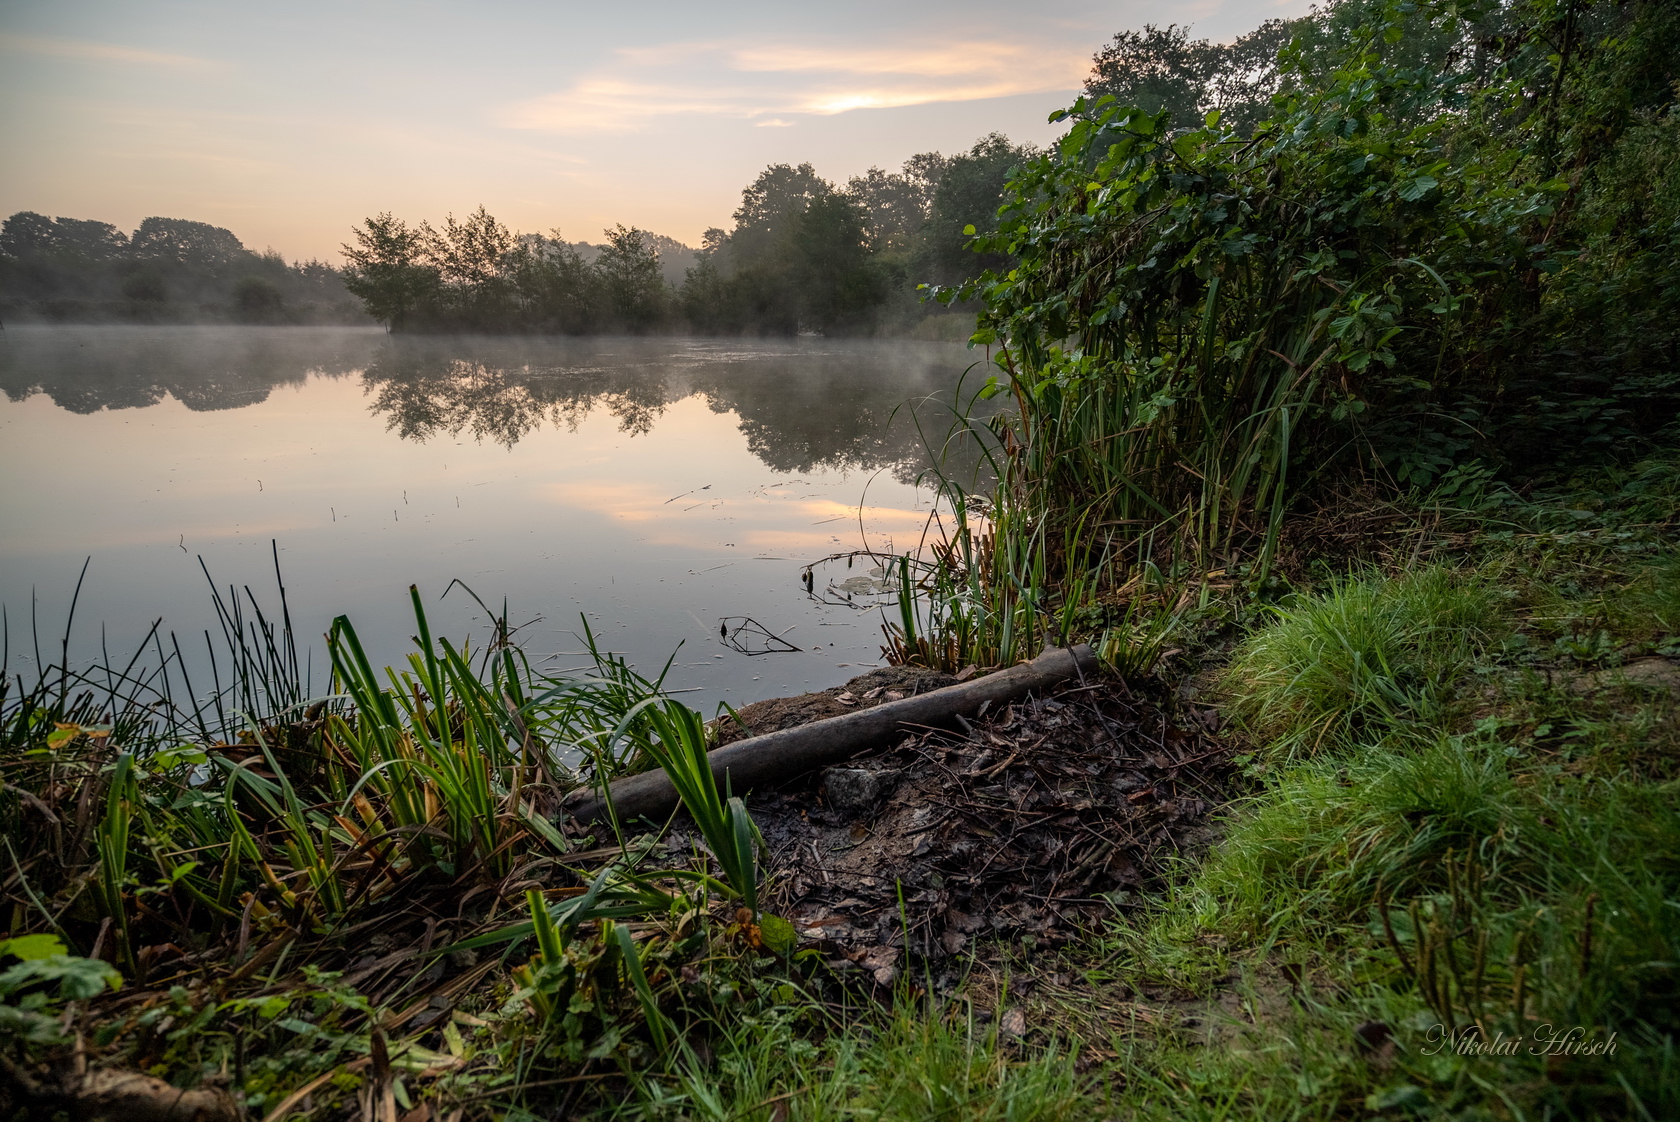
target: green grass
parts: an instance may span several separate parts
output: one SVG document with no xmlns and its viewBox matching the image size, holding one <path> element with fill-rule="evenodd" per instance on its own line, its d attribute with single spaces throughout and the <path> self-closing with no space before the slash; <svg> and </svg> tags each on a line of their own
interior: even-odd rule
<svg viewBox="0 0 1680 1122">
<path fill-rule="evenodd" d="M 715 1054 L 707 1061 L 686 1063 L 674 1080 L 642 1080 L 636 1097 L 612 1115 L 618 1118 L 758 1122 L 780 1119 L 819 1122 L 866 1119 L 954 1119 L 966 1122 L 1056 1122 L 1094 1117 L 1106 1096 L 1100 1084 L 1079 1074 L 1076 1051 L 1068 1048 L 1019 1048 L 992 1027 L 977 1024 L 961 1005 L 929 1004 L 902 993 L 890 1010 L 863 1013 L 834 1033 L 813 1037 L 789 1017 L 775 1014 L 734 1018 L 714 1041 Z"/>
<path fill-rule="evenodd" d="M 1346 578 L 1317 595 L 1300 596 L 1270 611 L 1274 618 L 1242 643 L 1221 677 L 1230 710 L 1270 752 L 1292 757 L 1349 746 L 1358 741 L 1425 729 L 1440 721 L 1466 675 L 1506 628 L 1504 605 L 1497 591 L 1472 574 L 1436 565 L 1395 578 Z"/>
<path fill-rule="evenodd" d="M 1242 995 L 1217 1047 L 1194 1049 L 1164 1032 L 1136 1046 L 1133 1062 L 1178 1072 L 1177 1080 L 1154 1079 L 1149 1117 L 1326 1117 L 1373 1111 L 1441 1117 L 1673 1117 L 1680 1108 L 1680 1072 L 1674 1049 L 1680 1003 L 1680 797 L 1663 756 L 1680 704 L 1664 690 L 1609 687 L 1587 696 L 1574 686 L 1580 660 L 1541 642 L 1551 621 L 1524 619 L 1537 603 L 1617 604 L 1624 595 L 1660 595 L 1670 562 L 1583 552 L 1578 540 L 1534 556 L 1531 543 L 1463 566 L 1341 581 L 1280 607 L 1239 645 L 1223 677 L 1228 706 L 1256 739 L 1258 791 L 1236 807 L 1221 842 L 1171 886 L 1115 926 L 1096 979 L 1171 986 L 1211 1003 L 1217 994 Z M 1613 1057 L 1457 1056 L 1431 1047 L 1433 1025 L 1534 1038 L 1550 1024 L 1619 1034 Z M 1668 627 L 1643 607 L 1598 614 L 1613 651 L 1661 647 Z M 1399 1047 L 1369 1056 L 1352 1029 L 1380 1021 Z"/>
</svg>

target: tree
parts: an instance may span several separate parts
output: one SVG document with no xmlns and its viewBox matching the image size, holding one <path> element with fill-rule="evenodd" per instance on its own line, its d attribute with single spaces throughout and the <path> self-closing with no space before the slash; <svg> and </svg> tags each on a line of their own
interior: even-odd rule
<svg viewBox="0 0 1680 1122">
<path fill-rule="evenodd" d="M 564 241 L 556 228 L 547 236 L 539 234 L 520 235 L 520 243 L 508 256 L 507 272 L 520 301 L 524 322 L 542 329 L 577 334 L 592 328 L 597 318 L 597 302 L 593 274 L 576 247 Z"/>
<path fill-rule="evenodd" d="M 799 217 L 793 233 L 794 260 L 790 271 L 798 297 L 799 327 L 826 331 L 859 326 L 880 299 L 882 286 L 872 264 L 862 207 L 844 195 L 833 194 L 812 201 Z"/>
<path fill-rule="evenodd" d="M 282 294 L 277 286 L 262 277 L 246 276 L 235 285 L 233 292 L 233 303 L 239 318 L 246 322 L 267 322 L 277 318 L 284 303 Z"/>
<path fill-rule="evenodd" d="M 199 266 L 217 266 L 229 264 L 248 255 L 245 247 L 231 231 L 205 223 L 190 220 L 150 217 L 145 219 L 130 240 L 129 247 L 133 257 Z"/>
<path fill-rule="evenodd" d="M 1189 40 L 1189 28 L 1170 23 L 1165 29 L 1148 23 L 1141 31 L 1121 31 L 1093 58 L 1093 71 L 1086 83 L 1087 95 L 1094 101 L 1109 94 L 1123 105 L 1139 108 L 1152 115 L 1167 109 L 1171 127 L 1188 128 L 1200 123 L 1208 96 L 1209 82 L 1220 63 L 1220 48 L 1206 40 Z"/>
<path fill-rule="evenodd" d="M 384 323 L 390 331 L 401 330 L 416 307 L 436 293 L 440 285 L 439 271 L 425 260 L 428 250 L 428 228 L 412 229 L 387 211 L 366 220 L 354 233 L 357 244 L 340 247 L 349 263 L 345 271 L 345 287 L 364 302 L 368 314 Z"/>
<path fill-rule="evenodd" d="M 51 218 L 34 212 L 24 211 L 13 214 L 0 225 L 0 254 L 16 258 L 37 256 L 50 250 L 56 240 Z"/>
<path fill-rule="evenodd" d="M 889 173 L 872 166 L 863 176 L 854 176 L 848 182 L 844 194 L 861 208 L 866 218 L 869 245 L 878 252 L 907 249 L 927 219 L 935 181 L 913 173 Z"/>
<path fill-rule="evenodd" d="M 82 220 L 59 217 L 54 222 L 54 237 L 58 246 L 97 262 L 108 261 L 123 255 L 129 248 L 129 238 L 112 224 L 93 220 Z"/>
<path fill-rule="evenodd" d="M 742 203 L 734 215 L 734 227 L 725 243 L 727 263 L 739 268 L 749 266 L 777 251 L 778 245 L 788 234 L 792 222 L 813 201 L 833 192 L 832 184 L 816 175 L 811 163 L 802 163 L 796 167 L 785 164 L 770 165 L 742 193 Z"/>
<path fill-rule="evenodd" d="M 607 312 L 616 324 L 633 331 L 644 331 L 657 324 L 664 315 L 667 299 L 659 257 L 646 232 L 620 224 L 604 231 L 608 241 L 592 266 L 600 280 Z"/>
<path fill-rule="evenodd" d="M 510 326 L 517 313 L 517 300 L 511 277 L 516 265 L 512 258 L 519 241 L 510 229 L 492 217 L 482 204 L 462 222 L 447 214 L 443 230 L 438 232 L 423 222 L 420 229 L 425 249 L 423 260 L 437 271 L 443 283 L 442 296 L 464 327 L 483 328 Z"/>
<path fill-rule="evenodd" d="M 1122 31 L 1093 58 L 1093 70 L 1084 87 L 1093 107 L 1104 96 L 1113 96 L 1120 104 L 1153 114 L 1167 110 L 1172 129 L 1199 128 L 1208 111 L 1218 109 L 1226 123 L 1245 135 L 1268 114 L 1272 96 L 1280 89 L 1281 74 L 1277 64 L 1278 53 L 1312 18 L 1298 20 L 1271 20 L 1227 45 L 1189 38 L 1189 27 L 1147 25 L 1140 31 Z"/>
<path fill-rule="evenodd" d="M 144 270 L 131 275 L 122 283 L 121 290 L 122 294 L 131 300 L 150 303 L 162 303 L 167 301 L 168 293 L 163 280 L 158 274 L 150 270 Z"/>
<path fill-rule="evenodd" d="M 944 159 L 934 186 L 929 222 L 916 252 L 913 271 L 918 280 L 943 285 L 959 283 L 988 268 L 998 267 L 1005 259 L 997 255 L 978 255 L 969 248 L 973 235 L 964 232 L 970 225 L 982 236 L 997 230 L 997 213 L 1012 169 L 1037 155 L 1031 146 L 1013 144 L 1006 136 L 994 132 L 976 142 L 968 152 Z"/>
<path fill-rule="evenodd" d="M 502 276 L 505 259 L 516 243 L 515 235 L 480 206 L 463 221 L 457 221 L 452 214 L 446 216 L 443 230 L 439 233 L 422 223 L 422 230 L 427 234 L 427 254 L 445 282 L 473 289 L 483 289 L 496 283 Z"/>
</svg>

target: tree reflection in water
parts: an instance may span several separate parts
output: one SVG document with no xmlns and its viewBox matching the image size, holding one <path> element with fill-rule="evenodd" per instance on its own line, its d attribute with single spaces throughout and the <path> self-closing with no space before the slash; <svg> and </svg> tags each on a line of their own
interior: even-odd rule
<svg viewBox="0 0 1680 1122">
<path fill-rule="evenodd" d="M 276 386 L 301 384 L 311 376 L 361 376 L 373 409 L 402 439 L 420 442 L 464 435 L 510 448 L 545 424 L 574 430 L 588 415 L 604 409 L 631 438 L 651 431 L 669 405 L 699 394 L 715 413 L 735 413 L 750 450 L 776 472 L 889 468 L 908 481 L 928 467 L 953 428 L 951 404 L 961 383 L 967 400 L 986 378 L 984 355 L 955 344 L 869 340 L 730 340 L 683 338 L 414 337 L 343 328 L 227 328 L 95 327 L 13 329 L 0 344 L 0 388 L 15 402 L 42 392 L 71 413 L 152 406 L 171 396 L 195 411 L 235 409 L 264 401 Z M 944 466 L 969 478 L 976 458 L 971 444 Z"/>
<path fill-rule="evenodd" d="M 928 445 L 943 446 L 955 418 L 949 405 L 960 391 L 966 399 L 985 380 L 982 368 L 970 372 L 964 391 L 958 389 L 966 369 L 984 357 L 949 344 L 867 341 L 753 342 L 682 339 L 451 340 L 399 337 L 390 339 L 362 374 L 375 411 L 387 415 L 387 428 L 412 441 L 465 434 L 511 448 L 543 424 L 572 429 L 598 408 L 609 412 L 629 436 L 649 433 L 669 404 L 700 394 L 715 413 L 736 413 L 751 452 L 778 472 L 890 468 L 908 480 L 932 464 Z M 972 473 L 972 449 L 964 462 L 945 465 Z"/>
<path fill-rule="evenodd" d="M 12 326 L 0 334 L 0 389 L 14 402 L 42 393 L 69 412 L 86 415 L 105 409 L 146 408 L 172 397 L 193 411 L 206 412 L 240 408 L 264 402 L 276 386 L 300 385 L 312 375 L 341 376 L 363 369 L 384 339 L 383 333 L 365 328 L 82 326 Z"/>
</svg>

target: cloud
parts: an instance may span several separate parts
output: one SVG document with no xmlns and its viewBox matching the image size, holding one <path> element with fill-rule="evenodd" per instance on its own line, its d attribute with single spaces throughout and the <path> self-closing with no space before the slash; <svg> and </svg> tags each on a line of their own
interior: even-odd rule
<svg viewBox="0 0 1680 1122">
<path fill-rule="evenodd" d="M 39 37 L 0 33 L 0 50 L 100 62 L 117 62 L 157 66 L 201 68 L 216 65 L 210 61 L 190 56 L 178 55 L 119 45 L 80 40 Z"/>
<path fill-rule="evenodd" d="M 968 41 L 829 49 L 777 44 L 688 43 L 620 50 L 610 65 L 582 76 L 567 89 L 511 105 L 501 113 L 503 123 L 516 128 L 574 132 L 636 129 L 657 120 L 697 116 L 746 120 L 767 127 L 787 127 L 791 116 L 829 116 L 859 110 L 969 101 L 1076 88 L 1090 65 L 1084 50 L 1027 41 Z"/>
</svg>

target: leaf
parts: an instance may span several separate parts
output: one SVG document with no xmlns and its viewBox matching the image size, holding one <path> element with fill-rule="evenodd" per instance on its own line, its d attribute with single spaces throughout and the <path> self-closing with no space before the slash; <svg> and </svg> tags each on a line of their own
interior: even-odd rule
<svg viewBox="0 0 1680 1122">
<path fill-rule="evenodd" d="M 796 932 L 791 923 L 781 917 L 766 912 L 760 915 L 758 922 L 760 937 L 764 945 L 779 955 L 786 956 L 794 947 L 796 940 Z"/>
<path fill-rule="evenodd" d="M 1024 1012 L 1019 1008 L 1012 1008 L 1005 1013 L 999 1021 L 999 1030 L 1006 1035 L 1017 1038 L 1023 1037 L 1028 1029 Z"/>
<path fill-rule="evenodd" d="M 122 976 L 110 965 L 101 961 L 59 954 L 55 954 L 38 959 L 21 962 L 0 974 L 0 996 L 6 996 L 34 986 L 57 982 L 57 997 L 72 1000 L 91 998 L 103 992 L 108 987 L 113 990 L 121 988 Z"/>
<path fill-rule="evenodd" d="M 0 955 L 10 955 L 27 962 L 48 958 L 54 955 L 63 955 L 67 952 L 64 944 L 55 936 L 47 934 L 38 934 L 17 937 L 0 941 Z"/>
<path fill-rule="evenodd" d="M 1415 202 L 1423 197 L 1439 185 L 1438 180 L 1426 175 L 1421 175 L 1401 185 L 1397 193 L 1401 199 L 1408 202 Z"/>
</svg>

